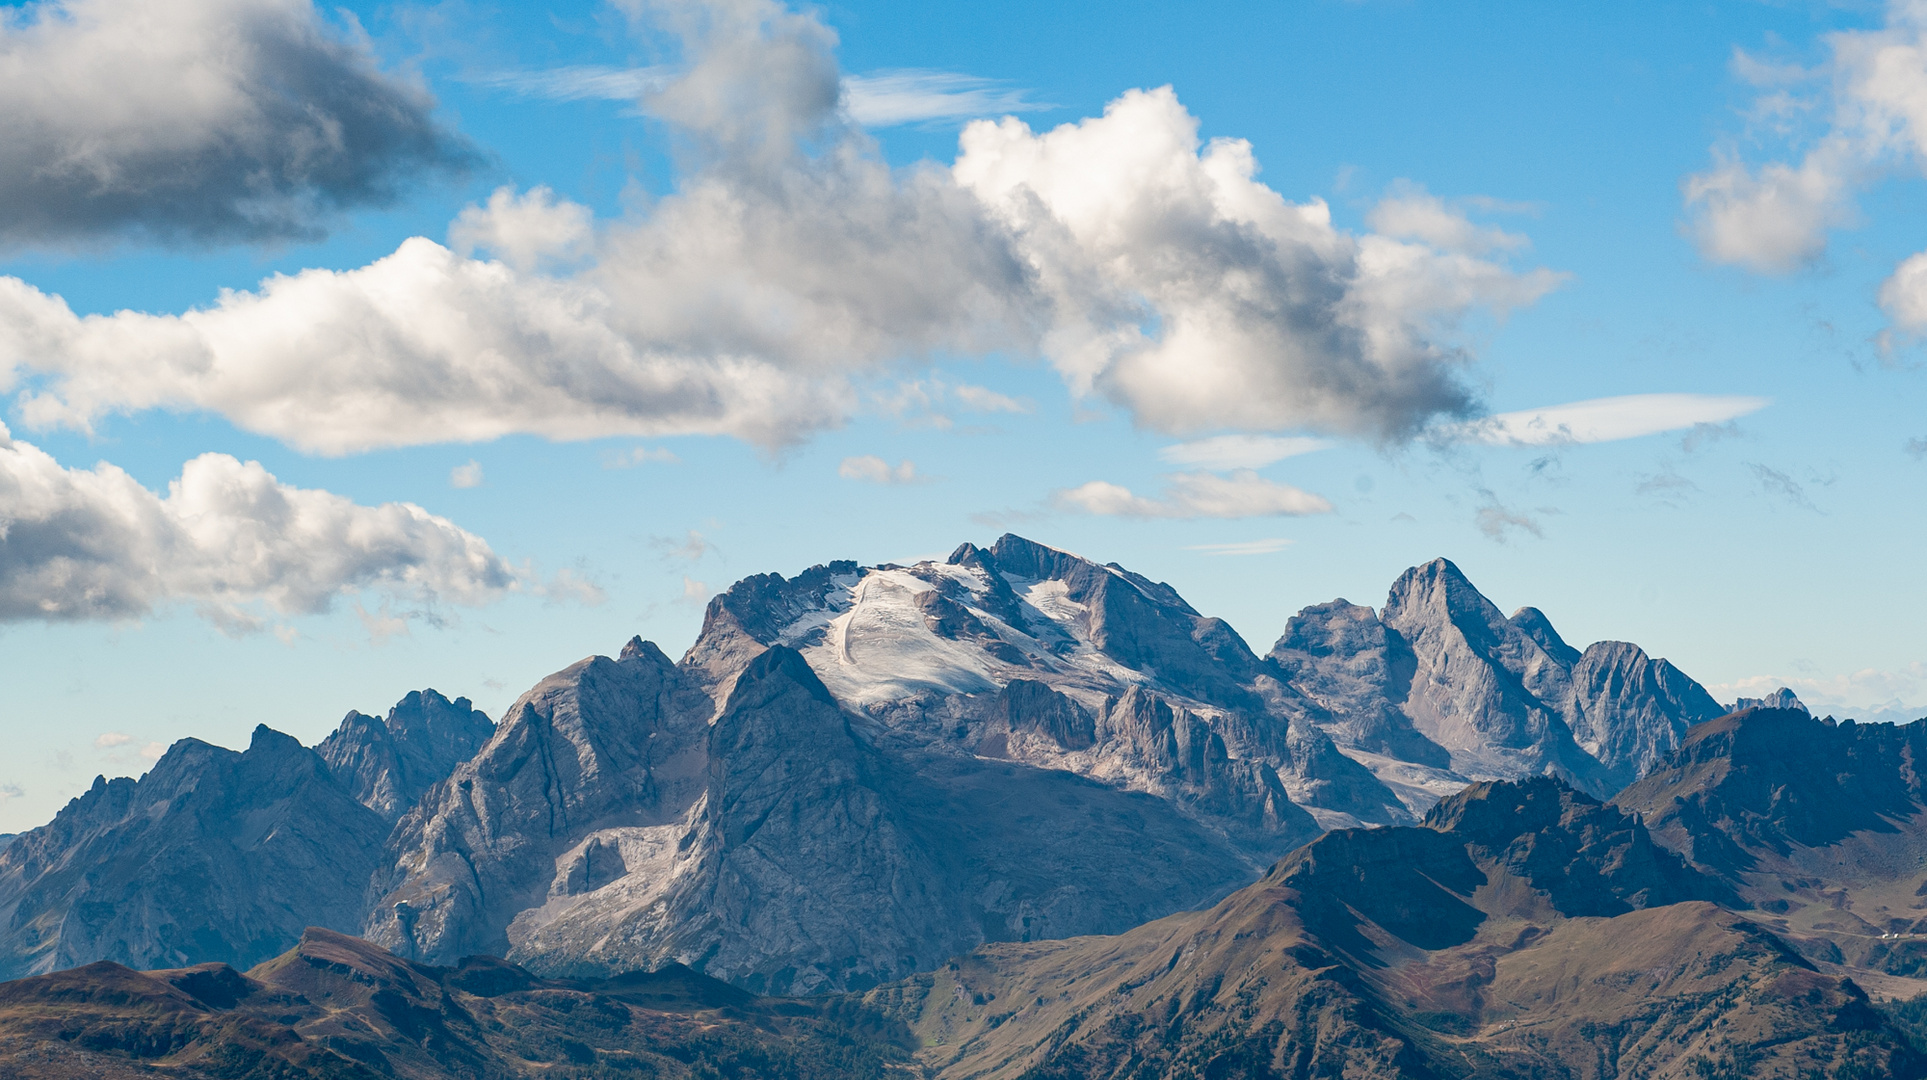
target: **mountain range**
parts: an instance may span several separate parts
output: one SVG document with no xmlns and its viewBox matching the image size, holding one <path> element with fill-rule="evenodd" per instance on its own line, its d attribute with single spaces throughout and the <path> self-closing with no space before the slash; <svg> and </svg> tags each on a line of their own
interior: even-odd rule
<svg viewBox="0 0 1927 1080">
<path fill-rule="evenodd" d="M 744 579 L 709 603 L 701 633 L 679 662 L 641 639 L 548 676 L 492 724 L 465 700 L 412 692 L 382 719 L 355 712 L 313 749 L 263 727 L 242 753 L 183 739 L 140 780 L 100 780 L 53 820 L 0 850 L 0 975 L 19 976 L 105 959 L 135 967 L 257 963 L 289 949 L 307 925 L 362 935 L 408 959 L 439 965 L 490 952 L 547 974 L 586 977 L 681 962 L 761 993 L 860 990 L 931 967 L 982 942 L 1111 933 L 1219 900 L 1325 829 L 1414 823 L 1438 798 L 1476 781 L 1552 774 L 1595 796 L 1608 796 L 1678 746 L 1688 726 L 1723 711 L 1691 678 L 1625 642 L 1570 648 L 1536 608 L 1505 617 L 1443 559 L 1401 574 L 1379 612 L 1340 600 L 1303 609 L 1266 655 L 1162 583 L 1007 534 L 988 549 L 965 544 L 943 562 L 865 567 L 846 562 Z"/>
<path fill-rule="evenodd" d="M 90 970 L 111 982 L 223 964 L 229 982 L 324 941 L 440 985 L 483 955 L 548 987 L 586 987 L 642 970 L 720 980 L 757 1003 L 813 994 L 864 1015 L 867 1062 L 919 1049 L 918 1067 L 942 1076 L 1309 1075 L 1799 1075 L 1799 1060 L 1915 1076 L 1922 1059 L 1906 1021 L 1872 1002 L 1927 991 L 1927 786 L 1915 772 L 1927 727 L 1816 720 L 1786 691 L 1731 714 L 1682 671 L 1624 641 L 1570 647 L 1537 608 L 1503 615 L 1443 558 L 1404 572 L 1378 610 L 1338 600 L 1302 609 L 1264 655 L 1162 583 L 1013 536 L 912 566 L 839 563 L 745 579 L 711 601 L 699 637 L 678 662 L 642 639 L 544 678 L 493 724 L 467 701 L 421 690 L 379 718 L 354 712 L 314 748 L 261 726 L 241 753 L 183 739 L 138 780 L 102 778 L 54 819 L 0 847 L 0 973 L 54 994 L 51 972 Z M 627 1042 L 570 1037 L 604 1055 L 643 1053 Z M 203 1034 L 241 1021 L 194 1015 Z"/>
</svg>

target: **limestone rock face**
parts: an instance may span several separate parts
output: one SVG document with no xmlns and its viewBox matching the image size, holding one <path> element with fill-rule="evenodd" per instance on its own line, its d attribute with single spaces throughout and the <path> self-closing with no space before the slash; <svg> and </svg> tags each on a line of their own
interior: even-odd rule
<svg viewBox="0 0 1927 1080">
<path fill-rule="evenodd" d="M 1417 807 L 1477 780 L 1555 775 L 1597 796 L 1607 796 L 1650 770 L 1678 747 L 1689 725 L 1717 717 L 1722 711 L 1702 687 L 1663 659 L 1653 659 L 1628 642 L 1598 642 L 1581 652 L 1564 641 L 1541 610 L 1527 606 L 1507 619 L 1446 559 L 1410 569 L 1394 583 L 1382 613 L 1340 600 L 1302 610 L 1267 656 L 1280 678 L 1300 690 L 1330 717 L 1320 721 L 1338 745 L 1364 762 Z"/>
<path fill-rule="evenodd" d="M 249 964 L 282 952 L 311 924 L 354 931 L 360 922 L 364 884 L 377 863 L 388 824 L 333 777 L 322 758 L 290 737 L 259 726 L 248 749 L 239 753 L 190 739 L 175 744 L 142 779 L 98 780 L 48 825 L 20 836 L 0 857 L 0 975 L 11 977 L 105 959 L 132 966 L 178 965 L 211 961 Z"/>
<path fill-rule="evenodd" d="M 448 776 L 456 766 L 474 756 L 493 732 L 493 724 L 464 697 L 451 701 L 432 689 L 410 693 L 391 709 L 385 720 L 350 711 L 338 728 L 314 748 L 359 801 L 392 822 L 414 805 L 433 784 Z"/>
<path fill-rule="evenodd" d="M 679 820 L 702 783 L 709 702 L 654 645 L 635 639 L 617 659 L 591 657 L 548 677 L 513 704 L 481 750 L 433 788 L 397 823 L 371 888 L 365 936 L 402 956 L 436 963 L 473 953 L 507 951 L 506 927 L 517 914 L 544 901 L 559 857 L 601 827 L 654 827 Z"/>
<path fill-rule="evenodd" d="M 1225 838 L 1199 827 L 1159 798 L 1122 791 L 1063 772 L 931 751 L 902 741 L 840 706 L 799 653 L 778 644 L 762 652 L 737 678 L 709 737 L 706 784 L 684 821 L 666 829 L 602 830 L 577 852 L 588 858 L 598 842 L 621 849 L 626 873 L 599 888 L 557 883 L 544 906 L 519 915 L 508 930 L 517 961 L 546 973 L 587 973 L 682 962 L 751 989 L 796 994 L 865 987 L 922 970 L 986 940 L 1023 940 L 1116 930 L 1223 895 L 1253 871 Z M 1299 836 L 1316 832 L 1304 817 Z"/>
</svg>

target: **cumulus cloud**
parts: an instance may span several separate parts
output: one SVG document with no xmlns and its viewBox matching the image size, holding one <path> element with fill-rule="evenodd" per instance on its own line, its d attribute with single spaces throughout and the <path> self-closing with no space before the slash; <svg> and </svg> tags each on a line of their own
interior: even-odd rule
<svg viewBox="0 0 1927 1080">
<path fill-rule="evenodd" d="M 467 206 L 449 228 L 451 247 L 464 256 L 479 248 L 490 252 L 516 269 L 527 273 L 550 261 L 565 261 L 586 254 L 593 237 L 593 216 L 587 207 L 560 199 L 544 185 L 518 195 L 510 186 L 495 190 L 485 206 Z"/>
<path fill-rule="evenodd" d="M 906 459 L 893 466 L 882 458 L 874 455 L 845 457 L 839 464 L 838 473 L 842 478 L 881 484 L 899 484 L 912 483 L 919 479 L 914 463 Z"/>
<path fill-rule="evenodd" d="M 1451 232 L 1452 205 L 1385 211 L 1413 240 L 1335 228 L 1322 200 L 1293 203 L 1260 182 L 1249 143 L 1198 138 L 1198 124 L 1168 88 L 1124 93 L 1098 117 L 1039 133 L 1013 118 L 967 126 L 954 167 L 890 168 L 849 113 L 827 26 L 768 0 L 651 2 L 646 12 L 683 42 L 681 61 L 634 85 L 639 107 L 671 131 L 683 172 L 676 191 L 607 223 L 545 191 L 497 193 L 456 220 L 448 247 L 418 237 L 364 268 L 282 275 L 185 314 L 76 316 L 62 300 L 0 278 L 0 390 L 26 382 L 23 419 L 84 429 L 105 414 L 153 408 L 202 409 L 307 450 L 327 453 L 528 433 L 559 439 L 723 433 L 775 448 L 842 422 L 860 403 L 855 388 L 937 354 L 1019 353 L 1044 357 L 1078 395 L 1101 395 L 1160 432 L 1301 429 L 1396 440 L 1474 408 L 1454 330 L 1466 317 L 1531 304 L 1561 278 L 1469 252 L 1514 247 L 1470 226 Z M 959 391 L 957 401 L 992 410 L 1021 404 Z"/>
<path fill-rule="evenodd" d="M 1692 233 L 1706 259 L 1769 273 L 1786 272 L 1818 258 L 1826 249 L 1829 231 L 1857 221 L 1856 194 L 1897 167 L 1927 168 L 1927 7 L 1916 0 L 1890 0 L 1882 27 L 1826 35 L 1827 59 L 1814 70 L 1764 63 L 1736 50 L 1734 72 L 1765 90 L 1754 112 L 1784 130 L 1790 119 L 1813 113 L 1823 118 L 1823 128 L 1785 159 L 1751 166 L 1728 148 L 1716 148 L 1713 167 L 1682 182 Z M 1926 307 L 1891 282 L 1881 297 L 1896 321 L 1917 326 Z"/>
<path fill-rule="evenodd" d="M 1544 534 L 1539 522 L 1524 512 L 1513 510 L 1498 502 L 1491 492 L 1484 492 L 1488 502 L 1476 510 L 1474 521 L 1480 532 L 1495 543 L 1505 543 L 1512 532 L 1525 532 L 1536 538 L 1543 538 Z"/>
<path fill-rule="evenodd" d="M 1453 430 L 1453 434 L 1467 439 L 1499 445 L 1536 446 L 1616 441 L 1683 429 L 1704 430 L 1705 426 L 1722 424 L 1765 408 L 1771 400 L 1752 396 L 1671 393 L 1631 395 L 1589 400 L 1498 414 Z"/>
<path fill-rule="evenodd" d="M 289 615 L 325 612 L 342 595 L 368 592 L 423 606 L 484 603 L 517 586 L 516 574 L 483 540 L 410 503 L 363 506 L 335 494 L 281 484 L 259 464 L 208 453 L 187 463 L 164 497 L 147 490 L 121 470 L 105 462 L 90 470 L 64 468 L 39 449 L 0 431 L 0 621 L 68 621 L 138 617 L 164 605 L 189 603 L 218 626 L 233 631 L 259 629 L 263 613 Z"/>
<path fill-rule="evenodd" d="M 125 733 L 109 732 L 98 735 L 94 740 L 94 746 L 98 749 L 107 750 L 126 745 L 134 741 L 134 737 Z"/>
<path fill-rule="evenodd" d="M 1197 121 L 1168 87 L 1128 92 L 1108 105 L 1103 116 L 1037 133 L 1016 118 L 968 125 L 953 172 L 1024 240 L 1022 251 L 1054 313 L 1042 349 L 1075 391 L 1099 393 L 1128 409 L 1142 425 L 1173 433 L 1228 427 L 1255 430 L 1305 428 L 1387 439 L 1406 438 L 1439 414 L 1466 415 L 1474 406 L 1456 368 L 1463 356 L 1439 336 L 1474 309 L 1502 313 L 1534 301 L 1562 280 L 1550 271 L 1516 272 L 1496 262 L 1373 233 L 1354 235 L 1334 227 L 1322 199 L 1293 204 L 1255 178 L 1259 167 L 1249 142 L 1232 139 L 1199 140 Z"/>
<path fill-rule="evenodd" d="M 1230 519 L 1269 516 L 1297 516 L 1331 512 L 1333 506 L 1321 496 L 1265 479 L 1247 468 L 1223 475 L 1202 472 L 1169 474 L 1162 496 L 1154 499 L 1136 494 L 1126 487 L 1099 480 L 1054 493 L 1053 501 L 1059 509 L 1103 516 L 1188 519 L 1203 518 Z"/>
<path fill-rule="evenodd" d="M 331 210 L 391 202 L 403 186 L 424 172 L 462 168 L 471 155 L 463 141 L 434 123 L 432 99 L 418 86 L 379 71 L 365 39 L 326 26 L 310 0 L 45 0 L 0 10 L 0 183 L 0 242 L 68 244 L 135 232 L 166 241 L 229 241 L 316 237 Z"/>
</svg>

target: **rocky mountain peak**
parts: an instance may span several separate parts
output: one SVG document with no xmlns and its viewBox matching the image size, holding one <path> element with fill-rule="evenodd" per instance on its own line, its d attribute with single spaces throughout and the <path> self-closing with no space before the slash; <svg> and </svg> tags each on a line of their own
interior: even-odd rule
<svg viewBox="0 0 1927 1080">
<path fill-rule="evenodd" d="M 494 724 L 466 698 L 451 700 L 431 689 L 410 692 L 380 720 L 352 710 L 339 727 L 314 748 L 356 799 L 392 822 L 419 800 L 426 791 L 475 754 L 494 733 Z"/>
<path fill-rule="evenodd" d="M 1569 667 L 1579 661 L 1581 653 L 1563 640 L 1544 613 L 1535 607 L 1526 606 L 1519 609 L 1507 621 L 1522 631 L 1557 661 Z"/>
</svg>

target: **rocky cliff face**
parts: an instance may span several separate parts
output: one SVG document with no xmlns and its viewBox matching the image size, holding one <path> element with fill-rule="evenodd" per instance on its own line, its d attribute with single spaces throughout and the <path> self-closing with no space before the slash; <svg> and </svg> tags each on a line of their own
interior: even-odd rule
<svg viewBox="0 0 1927 1080">
<path fill-rule="evenodd" d="M 354 930 L 359 922 L 364 884 L 378 857 L 387 824 L 334 780 L 321 758 L 291 738 L 261 726 L 247 750 L 239 753 L 189 739 L 175 744 L 142 780 L 98 780 L 89 792 L 70 803 L 49 825 L 25 834 L 0 855 L 0 925 L 6 928 L 0 973 L 17 977 L 107 958 L 134 967 L 213 961 L 253 963 L 284 950 L 311 924 Z"/>
<path fill-rule="evenodd" d="M 137 967 L 204 962 L 252 963 L 287 949 L 309 925 L 356 932 L 364 919 L 366 883 L 377 866 L 394 811 L 469 752 L 488 723 L 463 700 L 453 703 L 431 691 L 407 696 L 382 722 L 355 712 L 314 751 L 267 727 L 258 727 L 247 750 L 239 753 L 191 739 L 176 743 L 141 780 L 100 778 L 48 825 L 22 835 L 0 852 L 0 975 L 16 976 L 105 959 Z"/>
<path fill-rule="evenodd" d="M 1607 796 L 1648 771 L 1677 747 L 1689 726 L 1723 712 L 1704 689 L 1665 660 L 1650 658 L 1636 646 L 1620 642 L 1598 642 L 1581 652 L 1565 642 L 1540 610 L 1527 607 L 1507 619 L 1448 561 L 1441 559 L 1409 570 L 1394 583 L 1382 613 L 1341 600 L 1305 609 L 1294 618 L 1268 657 L 1285 681 L 1300 689 L 1331 716 L 1324 725 L 1334 738 L 1416 805 L 1474 780 L 1556 775 L 1597 796 Z"/>
<path fill-rule="evenodd" d="M 1804 1075 L 1802 1070 L 1901 1077 L 1927 1074 L 1927 1063 L 1851 980 L 1820 973 L 1773 937 L 1711 902 L 1721 887 L 1652 842 L 1637 820 L 1552 780 L 1481 785 L 1440 804 L 1423 828 L 1336 831 L 1294 852 L 1261 880 L 1209 910 L 1172 916 L 1116 937 L 985 947 L 939 970 L 871 993 L 868 1000 L 905 1018 L 924 1040 L 921 1060 L 940 1077 L 1234 1076 L 1461 1077 L 1637 1076 L 1668 1077 Z"/>
<path fill-rule="evenodd" d="M 1116 931 L 1170 911 L 1209 902 L 1249 878 L 1252 863 L 1219 832 L 1201 827 L 1166 800 L 1015 762 L 931 749 L 841 705 L 796 650 L 769 646 L 730 679 L 726 703 L 713 724 L 702 724 L 707 698 L 695 715 L 702 769 L 671 788 L 641 771 L 610 787 L 598 813 L 558 812 L 515 793 L 561 790 L 564 783 L 489 767 L 489 750 L 444 786 L 456 803 L 426 802 L 396 833 L 398 884 L 374 906 L 369 935 L 413 956 L 450 959 L 501 933 L 518 961 L 552 974 L 611 972 L 680 961 L 746 986 L 796 994 L 870 985 L 929 967 L 983 941 Z M 1316 833 L 1316 825 L 1278 791 L 1271 822 L 1255 807 L 1250 827 L 1288 845 Z M 1019 731 L 1078 721 L 1057 704 L 1020 689 L 1021 704 L 1004 703 Z M 677 671 L 655 658 L 651 677 L 676 686 Z M 519 739 L 513 714 L 492 746 Z M 582 720 L 624 726 L 620 718 L 579 710 Z M 594 664 L 571 669 L 578 686 Z M 643 663 L 641 650 L 613 666 Z M 502 809 L 465 817 L 471 805 Z"/>
<path fill-rule="evenodd" d="M 391 822 L 413 806 L 432 785 L 449 775 L 457 765 L 473 757 L 493 732 L 493 724 L 464 697 L 451 701 L 433 690 L 410 693 L 381 719 L 350 711 L 337 730 L 315 747 L 336 778 L 346 785 L 357 800 Z"/>
</svg>

